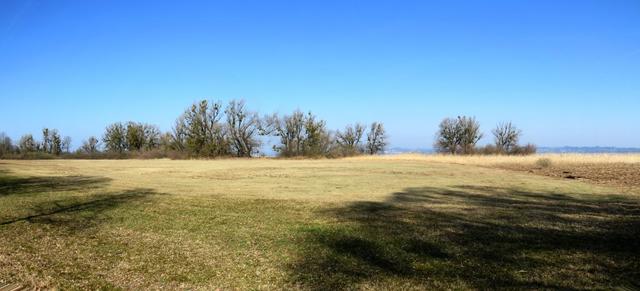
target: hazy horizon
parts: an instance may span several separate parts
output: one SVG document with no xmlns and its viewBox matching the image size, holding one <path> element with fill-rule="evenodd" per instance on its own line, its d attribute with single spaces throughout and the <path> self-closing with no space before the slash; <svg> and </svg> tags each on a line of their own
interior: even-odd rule
<svg viewBox="0 0 640 291">
<path fill-rule="evenodd" d="M 39 138 L 42 127 L 55 128 L 72 137 L 74 149 L 90 135 L 101 137 L 107 124 L 132 120 L 158 125 L 163 131 L 170 130 L 176 118 L 193 102 L 200 99 L 219 100 L 244 99 L 249 109 L 265 114 L 276 112 L 286 114 L 296 109 L 314 112 L 334 131 L 352 123 L 384 122 L 392 147 L 431 148 L 438 124 L 443 118 L 461 115 L 476 116 L 486 137 L 478 144 L 490 143 L 491 130 L 498 122 L 511 121 L 523 131 L 522 141 L 544 146 L 595 146 L 640 147 L 640 2 L 634 1 L 436 2 L 323 1 L 318 3 L 276 2 L 193 2 L 174 4 L 139 1 L 80 2 L 4 1 L 0 5 L 0 99 L 2 103 L 0 130 L 16 140 L 28 132 Z"/>
</svg>

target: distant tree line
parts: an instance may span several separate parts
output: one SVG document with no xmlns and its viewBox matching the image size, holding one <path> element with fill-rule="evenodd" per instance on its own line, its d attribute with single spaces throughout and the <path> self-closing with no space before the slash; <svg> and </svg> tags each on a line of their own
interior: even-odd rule
<svg viewBox="0 0 640 291">
<path fill-rule="evenodd" d="M 272 150 L 279 156 L 291 158 L 298 157 L 342 157 L 366 154 L 374 155 L 383 153 L 387 146 L 387 136 L 382 123 L 374 122 L 368 126 L 358 123 L 345 126 L 343 130 L 332 131 L 327 128 L 326 121 L 311 113 L 296 110 L 289 114 L 272 114 L 261 117 L 257 112 L 249 110 L 244 101 L 233 100 L 224 106 L 219 102 L 201 100 L 191 105 L 177 118 L 171 131 L 163 132 L 155 125 L 131 121 L 127 122 L 116 122 L 108 125 L 100 138 L 92 136 L 82 142 L 75 152 L 71 153 L 71 137 L 63 137 L 56 129 L 43 128 L 41 139 L 37 140 L 30 134 L 23 135 L 16 144 L 5 133 L 0 133 L 0 158 L 157 158 L 161 157 L 186 158 L 251 157 L 263 154 L 260 150 L 265 137 L 271 137 L 277 140 Z M 523 155 L 536 153 L 536 148 L 533 144 L 519 145 L 522 131 L 510 122 L 500 123 L 491 131 L 494 143 L 482 147 L 476 145 L 484 136 L 475 117 L 459 116 L 455 118 L 444 118 L 439 125 L 434 146 L 437 152 L 455 155 L 488 154 Z"/>
<path fill-rule="evenodd" d="M 455 155 L 486 154 L 523 155 L 532 154 L 536 152 L 536 146 L 532 144 L 522 146 L 518 143 L 523 132 L 510 122 L 499 123 L 492 131 L 494 144 L 490 144 L 483 147 L 478 147 L 477 144 L 483 135 L 480 129 L 480 123 L 473 117 L 459 116 L 456 118 L 444 118 L 439 125 L 434 146 L 437 152 Z"/>
<path fill-rule="evenodd" d="M 57 129 L 44 128 L 42 131 L 42 139 L 39 141 L 34 138 L 32 134 L 23 135 L 19 140 L 17 144 L 14 144 L 10 137 L 4 133 L 0 133 L 0 157 L 14 157 L 19 156 L 24 157 L 39 158 L 59 156 L 70 153 L 71 143 L 71 138 L 68 136 L 62 137 L 62 136 Z"/>
<path fill-rule="evenodd" d="M 233 100 L 224 106 L 219 102 L 201 100 L 191 105 L 177 118 L 173 127 L 169 132 L 163 132 L 155 125 L 131 121 L 127 122 L 116 122 L 107 126 L 101 138 L 92 136 L 84 140 L 75 152 L 70 152 L 71 141 L 69 137 L 61 138 L 57 130 L 44 129 L 42 138 L 39 142 L 30 134 L 23 136 L 16 146 L 4 133 L 0 134 L 0 157 L 9 158 L 52 158 L 56 157 L 69 158 L 155 158 L 159 157 L 186 158 L 250 157 L 262 154 L 260 150 L 265 137 L 275 137 L 277 141 L 273 148 L 274 152 L 281 157 L 341 157 L 365 154 L 375 155 L 383 153 L 387 145 L 387 137 L 383 124 L 378 122 L 372 123 L 368 130 L 363 124 L 347 125 L 344 130 L 332 131 L 327 128 L 326 122 L 310 112 L 304 113 L 299 110 L 284 115 L 274 114 L 261 117 L 257 112 L 249 110 L 244 101 Z"/>
</svg>

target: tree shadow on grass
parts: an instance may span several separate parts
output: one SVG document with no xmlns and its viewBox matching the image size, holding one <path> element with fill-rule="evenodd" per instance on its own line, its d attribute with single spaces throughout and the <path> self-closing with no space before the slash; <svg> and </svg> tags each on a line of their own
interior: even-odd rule
<svg viewBox="0 0 640 291">
<path fill-rule="evenodd" d="M 511 289 L 534 288 L 539 289 L 640 288 L 640 200 L 623 196 L 582 196 L 563 193 L 529 192 L 510 188 L 457 186 L 450 188 L 412 188 L 393 194 L 385 202 L 356 202 L 347 206 L 322 212 L 321 216 L 337 219 L 338 223 L 305 228 L 304 249 L 300 260 L 291 266 L 292 282 L 307 289 L 400 288 L 459 289 Z"/>
<path fill-rule="evenodd" d="M 94 189 L 100 188 L 108 184 L 111 180 L 111 178 L 90 176 L 55 176 L 33 177 L 20 177 L 10 176 L 6 173 L 0 173 L 0 197 L 15 195 L 29 195 L 38 194 L 46 192 L 71 191 L 76 191 Z"/>
<path fill-rule="evenodd" d="M 12 198 L 23 197 L 30 195 L 34 197 L 34 201 L 29 203 L 27 208 L 20 208 L 15 211 L 0 215 L 0 227 L 12 225 L 19 222 L 25 222 L 37 224 L 45 224 L 62 230 L 74 232 L 90 229 L 106 221 L 109 217 L 105 212 L 144 201 L 160 194 L 151 189 L 138 188 L 121 191 L 109 192 L 99 190 L 108 184 L 111 179 L 103 177 L 85 176 L 58 176 L 36 177 L 20 177 L 8 176 L 4 173 L 0 175 L 0 198 L 12 196 Z M 55 195 L 33 196 L 51 192 Z M 3 203 L 12 203 L 7 200 Z"/>
<path fill-rule="evenodd" d="M 38 224 L 44 224 L 61 228 L 65 230 L 74 232 L 88 229 L 97 226 L 110 218 L 104 215 L 105 212 L 138 202 L 142 202 L 152 197 L 160 194 L 151 189 L 141 188 L 137 188 L 129 190 L 117 192 L 109 192 L 96 194 L 84 197 L 71 197 L 49 201 L 41 202 L 31 207 L 31 214 L 19 217 L 10 218 L 0 222 L 0 226 L 13 224 L 19 222 L 26 222 Z"/>
</svg>

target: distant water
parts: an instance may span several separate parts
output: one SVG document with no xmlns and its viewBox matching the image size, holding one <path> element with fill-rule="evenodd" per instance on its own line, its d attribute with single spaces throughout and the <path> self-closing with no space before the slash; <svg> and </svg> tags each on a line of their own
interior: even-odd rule
<svg viewBox="0 0 640 291">
<path fill-rule="evenodd" d="M 567 146 L 563 147 L 538 147 L 538 153 L 640 153 L 640 148 L 620 147 L 580 147 Z"/>
<path fill-rule="evenodd" d="M 640 153 L 640 148 L 626 147 L 585 147 L 567 146 L 562 147 L 538 147 L 538 153 Z M 424 148 L 406 148 L 394 147 L 396 148 L 391 148 L 384 153 L 389 154 L 414 153 L 426 153 L 424 154 L 434 153 L 434 149 Z"/>
</svg>

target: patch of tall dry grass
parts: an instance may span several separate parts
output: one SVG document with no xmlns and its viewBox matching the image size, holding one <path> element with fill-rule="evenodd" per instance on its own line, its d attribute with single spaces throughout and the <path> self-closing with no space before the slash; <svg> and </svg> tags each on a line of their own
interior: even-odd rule
<svg viewBox="0 0 640 291">
<path fill-rule="evenodd" d="M 532 165 L 541 159 L 548 159 L 554 164 L 570 164 L 619 163 L 640 163 L 640 154 L 542 154 L 538 154 L 526 156 L 479 155 L 465 156 L 456 155 L 428 154 L 408 153 L 410 154 L 379 155 L 381 156 L 361 156 L 349 158 L 355 160 L 380 160 L 403 161 L 419 161 L 458 164 L 481 165 L 520 164 L 527 164 Z"/>
</svg>

